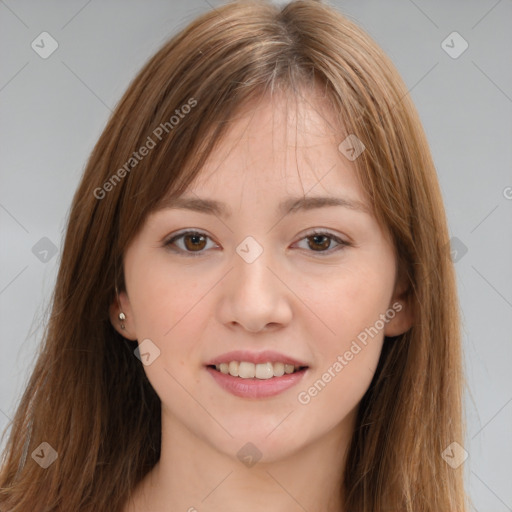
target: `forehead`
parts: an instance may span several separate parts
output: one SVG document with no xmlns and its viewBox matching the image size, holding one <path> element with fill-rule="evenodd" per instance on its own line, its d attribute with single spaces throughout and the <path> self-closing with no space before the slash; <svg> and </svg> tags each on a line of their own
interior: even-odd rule
<svg viewBox="0 0 512 512">
<path fill-rule="evenodd" d="M 307 94 L 291 95 L 280 93 L 265 96 L 243 107 L 232 117 L 226 131 L 212 152 L 198 175 L 189 187 L 188 193 L 219 198 L 235 195 L 241 200 L 258 194 L 270 201 L 274 197 L 320 195 L 339 195 L 350 196 L 354 203 L 369 206 L 358 179 L 356 166 L 341 153 L 337 146 L 347 136 L 344 129 L 329 103 L 317 89 Z"/>
</svg>

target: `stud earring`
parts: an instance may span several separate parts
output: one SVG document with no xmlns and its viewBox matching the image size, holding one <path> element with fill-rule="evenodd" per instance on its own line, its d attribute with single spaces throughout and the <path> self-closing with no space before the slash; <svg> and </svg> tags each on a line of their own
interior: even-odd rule
<svg viewBox="0 0 512 512">
<path fill-rule="evenodd" d="M 121 311 L 118 316 L 119 319 L 121 323 L 121 329 L 125 330 L 124 320 L 126 320 L 126 315 Z M 118 304 L 119 309 L 120 307 L 119 295 L 118 292 L 117 283 L 116 281 L 115 286 L 116 296 Z"/>
<path fill-rule="evenodd" d="M 122 323 L 126 318 L 125 314 L 122 312 L 120 312 L 118 316 L 118 317 L 121 322 L 121 329 L 125 330 L 125 325 Z"/>
</svg>

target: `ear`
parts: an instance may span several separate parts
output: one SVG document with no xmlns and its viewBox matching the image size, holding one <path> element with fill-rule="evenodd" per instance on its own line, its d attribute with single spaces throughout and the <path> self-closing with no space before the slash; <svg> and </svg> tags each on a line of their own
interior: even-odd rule
<svg viewBox="0 0 512 512">
<path fill-rule="evenodd" d="M 400 335 L 409 330 L 413 324 L 414 314 L 410 293 L 405 278 L 401 278 L 395 288 L 394 293 L 389 305 L 389 310 L 396 312 L 393 318 L 389 315 L 387 316 L 391 319 L 386 323 L 384 330 L 384 335 L 388 337 L 392 337 Z"/>
<path fill-rule="evenodd" d="M 135 331 L 134 319 L 129 299 L 125 291 L 121 291 L 119 294 L 119 298 L 120 304 L 118 304 L 117 297 L 114 297 L 114 300 L 109 308 L 109 315 L 112 326 L 125 338 L 136 341 L 137 337 Z M 123 320 L 118 319 L 121 312 L 127 317 Z M 124 329 L 120 327 L 122 323 L 124 325 Z"/>
</svg>

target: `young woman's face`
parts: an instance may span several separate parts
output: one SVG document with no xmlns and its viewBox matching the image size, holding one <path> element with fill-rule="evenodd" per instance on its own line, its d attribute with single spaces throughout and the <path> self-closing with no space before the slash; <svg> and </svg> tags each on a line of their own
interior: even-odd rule
<svg viewBox="0 0 512 512">
<path fill-rule="evenodd" d="M 340 137 L 334 133 L 336 122 L 326 105 L 310 97 L 310 103 L 287 102 L 284 95 L 261 103 L 236 120 L 182 201 L 198 208 L 167 207 L 151 214 L 125 253 L 124 266 L 126 289 L 120 296 L 126 330 L 119 330 L 118 310 L 112 309 L 112 322 L 125 337 L 138 340 L 145 372 L 161 400 L 163 426 L 176 432 L 186 432 L 217 451 L 234 457 L 243 445 L 248 453 L 268 461 L 283 457 L 322 439 L 351 435 L 358 404 L 374 376 L 385 335 L 394 336 L 408 329 L 411 317 L 395 286 L 396 262 L 390 239 L 378 226 L 357 180 L 350 150 L 339 151 Z M 320 197 L 339 200 L 339 205 L 322 206 Z"/>
</svg>

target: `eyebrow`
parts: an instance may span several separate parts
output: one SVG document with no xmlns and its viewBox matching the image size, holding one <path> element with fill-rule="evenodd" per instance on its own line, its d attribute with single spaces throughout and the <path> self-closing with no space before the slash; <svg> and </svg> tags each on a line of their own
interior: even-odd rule
<svg viewBox="0 0 512 512">
<path fill-rule="evenodd" d="M 289 198 L 281 202 L 278 207 L 278 214 L 296 213 L 300 211 L 307 211 L 327 207 L 344 207 L 352 210 L 370 214 L 369 210 L 365 204 L 359 201 L 342 197 L 322 196 L 314 197 L 295 197 Z M 232 218 L 232 212 L 226 205 L 216 200 L 188 197 L 180 197 L 163 201 L 159 209 L 184 209 L 214 215 L 225 218 Z"/>
</svg>

